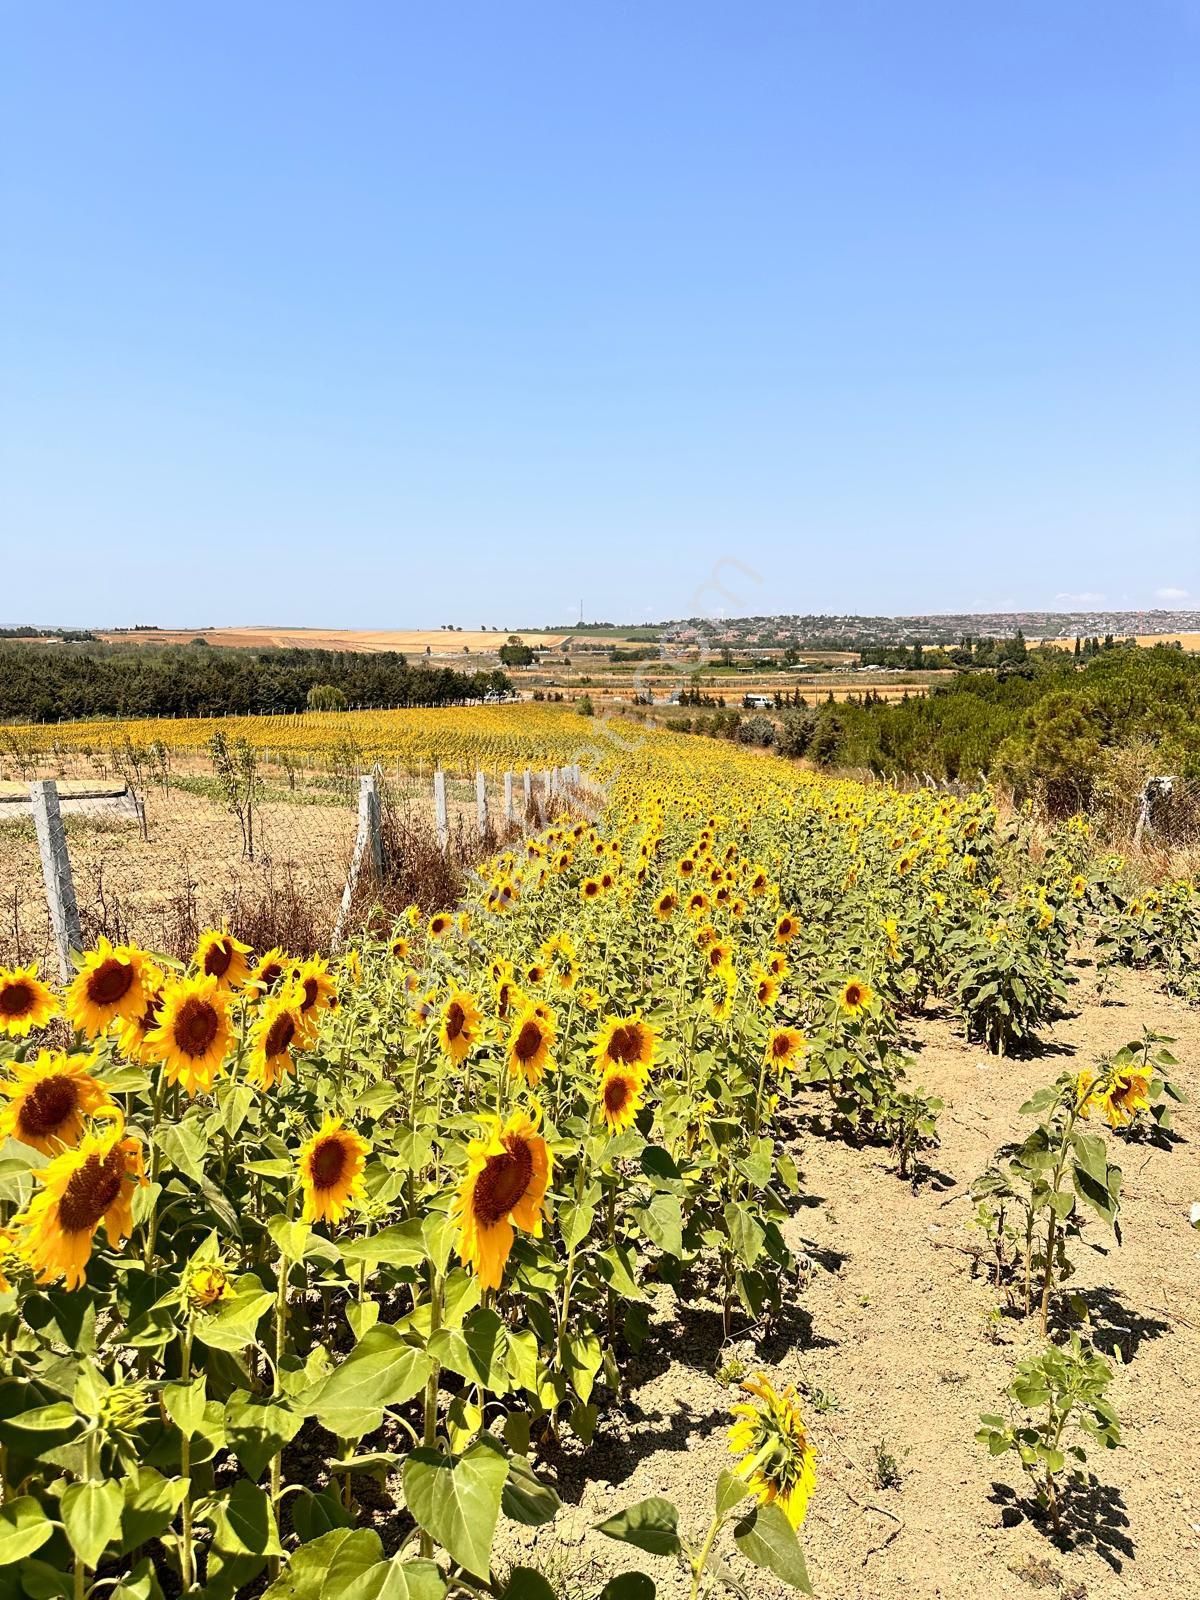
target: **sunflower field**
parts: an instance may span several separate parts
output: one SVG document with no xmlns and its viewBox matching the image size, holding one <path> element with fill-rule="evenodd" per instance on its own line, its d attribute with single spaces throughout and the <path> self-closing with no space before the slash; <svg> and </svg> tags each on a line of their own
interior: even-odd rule
<svg viewBox="0 0 1200 1600">
<path fill-rule="evenodd" d="M 548 1463 L 565 1448 L 585 1449 L 621 1405 L 631 1358 L 654 1341 L 656 1286 L 712 1293 L 726 1329 L 769 1325 L 803 1290 L 784 1225 L 804 1193 L 787 1141 L 798 1120 L 888 1148 L 906 1177 L 937 1137 L 937 1111 L 901 1050 L 904 1018 L 936 996 L 985 1047 L 1001 1052 L 1035 1036 L 1059 1005 L 1066 949 L 1090 925 L 1119 950 L 1129 916 L 1117 864 L 1092 865 L 1086 824 L 1062 827 L 1036 864 L 984 794 L 959 799 L 825 779 L 699 739 L 632 750 L 604 770 L 608 799 L 596 820 L 567 814 L 487 862 L 465 902 L 429 917 L 413 909 L 330 961 L 248 949 L 223 929 L 206 932 L 188 965 L 101 941 L 60 993 L 30 967 L 0 969 L 0 1597 L 201 1595 L 554 1598 L 547 1573 L 504 1557 L 512 1531 L 552 1524 L 562 1507 Z M 750 1372 L 728 1420 L 728 1467 L 709 1488 L 710 1517 L 696 1530 L 663 1497 L 640 1500 L 599 1524 L 629 1561 L 595 1592 L 611 1600 L 650 1600 L 646 1556 L 677 1561 L 686 1593 L 808 1591 L 802 1524 L 820 1484 L 819 1434 L 797 1394 Z M 479 712 L 462 714 L 466 738 L 480 738 Z"/>
<path fill-rule="evenodd" d="M 218 729 L 230 743 L 243 739 L 259 752 L 325 772 L 351 759 L 364 771 L 377 761 L 390 771 L 429 772 L 436 764 L 452 774 L 570 764 L 595 741 L 594 723 L 560 706 L 518 704 L 422 709 L 374 710 L 192 718 L 109 719 L 0 727 L 0 761 L 28 770 L 72 756 L 117 756 L 128 746 L 166 749 L 172 757 L 205 756 Z M 622 739 L 637 741 L 640 733 L 632 724 Z"/>
</svg>

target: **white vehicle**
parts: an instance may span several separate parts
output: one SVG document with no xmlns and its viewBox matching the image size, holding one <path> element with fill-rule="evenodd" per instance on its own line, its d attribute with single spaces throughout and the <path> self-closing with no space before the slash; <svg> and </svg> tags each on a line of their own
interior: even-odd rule
<svg viewBox="0 0 1200 1600">
<path fill-rule="evenodd" d="M 771 710 L 774 705 L 773 699 L 765 695 L 757 694 L 746 694 L 743 699 L 743 708 L 750 710 Z"/>
</svg>

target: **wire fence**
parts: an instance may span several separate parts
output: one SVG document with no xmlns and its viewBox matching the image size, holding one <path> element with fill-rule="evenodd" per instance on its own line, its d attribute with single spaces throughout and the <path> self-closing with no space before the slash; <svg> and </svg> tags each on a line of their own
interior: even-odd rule
<svg viewBox="0 0 1200 1600">
<path fill-rule="evenodd" d="M 314 773 L 306 782 L 257 772 L 241 792 L 226 792 L 210 776 L 180 774 L 141 786 L 93 777 L 14 785 L 0 798 L 0 965 L 36 962 L 47 972 L 61 965 L 61 947 L 32 791 L 50 788 L 73 895 L 79 945 L 90 947 L 102 936 L 186 960 L 206 926 L 224 926 L 260 951 L 277 944 L 297 955 L 325 949 L 346 924 L 343 898 L 361 920 L 372 895 L 439 905 L 452 903 L 465 871 L 494 845 L 563 804 L 579 805 L 585 793 L 579 771 L 504 774 L 467 779 L 387 777 L 375 769 L 375 861 L 388 867 L 348 897 L 346 887 L 361 827 L 360 781 Z"/>
</svg>

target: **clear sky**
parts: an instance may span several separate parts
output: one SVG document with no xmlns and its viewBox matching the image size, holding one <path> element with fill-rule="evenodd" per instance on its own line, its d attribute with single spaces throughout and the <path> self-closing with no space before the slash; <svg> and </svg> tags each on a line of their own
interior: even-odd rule
<svg viewBox="0 0 1200 1600">
<path fill-rule="evenodd" d="M 587 616 L 628 621 L 712 612 L 915 611 L 1200 603 L 1200 0 L 786 0 L 564 0 L 74 3 L 5 1 L 0 7 L 0 620 L 92 624 L 541 625 Z"/>
</svg>

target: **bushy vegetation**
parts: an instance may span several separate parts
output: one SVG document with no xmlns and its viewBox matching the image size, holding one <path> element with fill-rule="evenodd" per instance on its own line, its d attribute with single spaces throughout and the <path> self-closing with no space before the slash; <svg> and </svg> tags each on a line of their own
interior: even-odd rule
<svg viewBox="0 0 1200 1600">
<path fill-rule="evenodd" d="M 449 669 L 410 665 L 400 652 L 360 653 L 300 649 L 255 651 L 187 646 L 170 648 L 90 646 L 84 650 L 18 646 L 0 649 L 0 718 L 12 721 L 53 721 L 94 717 L 199 716 L 303 711 L 312 688 L 319 686 L 339 692 L 345 704 L 362 707 L 456 705 L 511 687 L 504 672 L 486 671 L 468 674 Z"/>
</svg>

